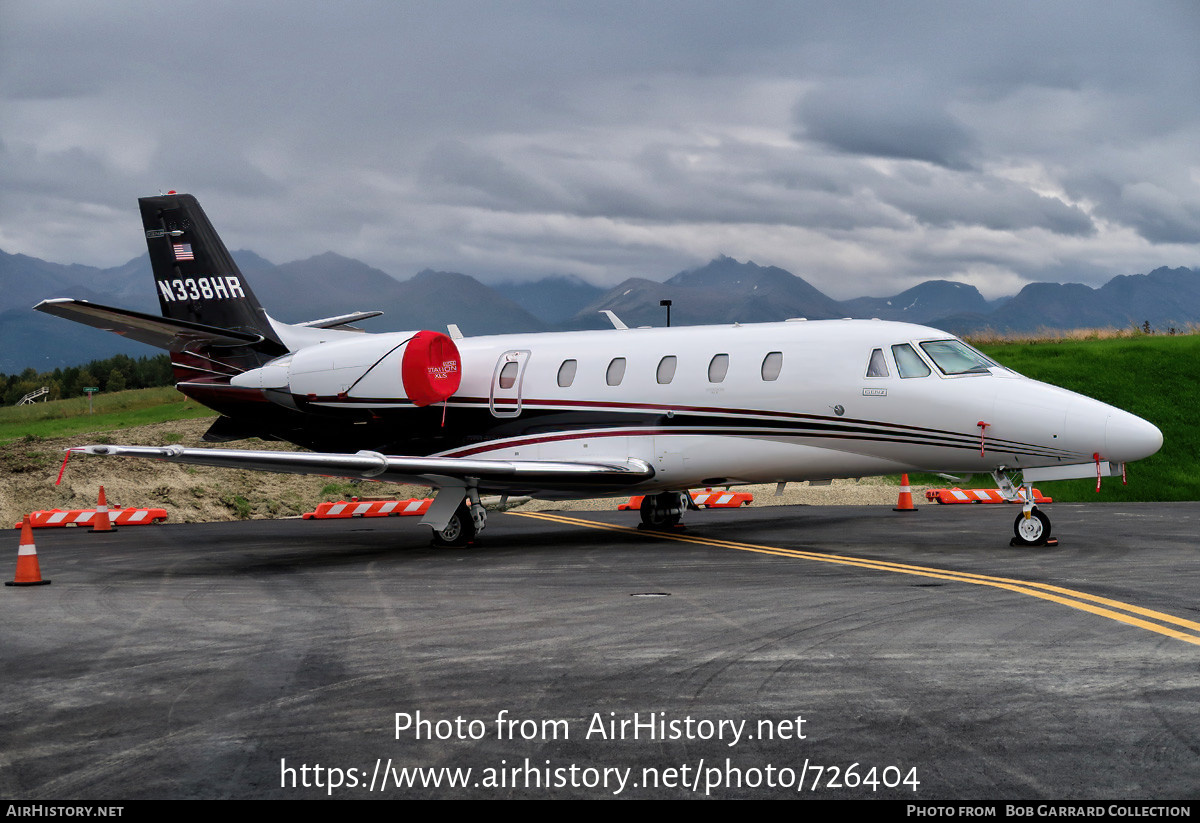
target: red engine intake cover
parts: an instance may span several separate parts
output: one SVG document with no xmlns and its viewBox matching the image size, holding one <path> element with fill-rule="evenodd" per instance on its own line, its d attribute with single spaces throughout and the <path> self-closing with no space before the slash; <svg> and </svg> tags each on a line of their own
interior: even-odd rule
<svg viewBox="0 0 1200 823">
<path fill-rule="evenodd" d="M 461 380 L 460 355 L 452 339 L 446 335 L 438 332 L 424 330 L 419 332 L 408 342 L 402 358 L 401 375 L 406 394 L 416 406 L 421 407 L 446 400 L 458 390 Z"/>
</svg>

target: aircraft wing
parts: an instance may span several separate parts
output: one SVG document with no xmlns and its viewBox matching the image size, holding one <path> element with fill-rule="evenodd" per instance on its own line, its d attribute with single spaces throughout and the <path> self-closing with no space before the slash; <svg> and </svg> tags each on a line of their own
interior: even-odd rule
<svg viewBox="0 0 1200 823">
<path fill-rule="evenodd" d="M 285 473 L 319 475 L 409 483 L 439 487 L 446 485 L 473 485 L 486 490 L 505 491 L 603 492 L 628 487 L 654 477 L 654 469 L 644 461 L 634 458 L 588 462 L 519 460 L 481 460 L 462 458 L 387 456 L 377 452 L 363 451 L 351 454 L 275 451 L 185 448 L 177 445 L 157 447 L 105 445 L 90 445 L 69 450 L 94 455 L 142 457 L 180 463 Z"/>
<path fill-rule="evenodd" d="M 198 341 L 221 346 L 237 346 L 257 343 L 263 339 L 262 335 L 231 330 L 124 309 L 115 308 L 76 299 L 58 298 L 45 300 L 34 306 L 36 310 L 115 333 L 133 340 L 170 351 L 180 351 L 190 343 Z"/>
<path fill-rule="evenodd" d="M 305 327 L 329 329 L 346 326 L 348 324 L 383 315 L 383 311 L 375 310 L 373 311 L 358 311 L 342 315 L 318 319 L 296 324 Z"/>
</svg>

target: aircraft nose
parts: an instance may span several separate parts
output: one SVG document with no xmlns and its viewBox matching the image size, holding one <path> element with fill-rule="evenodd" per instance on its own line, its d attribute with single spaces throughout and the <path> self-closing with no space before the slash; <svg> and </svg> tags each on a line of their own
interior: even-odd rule
<svg viewBox="0 0 1200 823">
<path fill-rule="evenodd" d="M 1106 450 L 1104 457 L 1115 462 L 1130 462 L 1147 457 L 1159 451 L 1163 442 L 1162 433 L 1157 427 L 1145 420 L 1129 413 L 1115 409 L 1109 416 L 1106 425 L 1105 434 Z"/>
</svg>

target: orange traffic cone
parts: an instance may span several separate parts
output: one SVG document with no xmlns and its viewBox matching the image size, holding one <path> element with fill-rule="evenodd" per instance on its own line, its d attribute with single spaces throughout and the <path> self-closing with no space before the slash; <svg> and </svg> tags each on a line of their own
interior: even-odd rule
<svg viewBox="0 0 1200 823">
<path fill-rule="evenodd" d="M 23 520 L 15 580 L 5 583 L 6 586 L 29 586 L 50 584 L 51 580 L 43 580 L 41 576 L 29 517 L 27 514 Z"/>
<path fill-rule="evenodd" d="M 892 511 L 903 512 L 916 512 L 917 510 L 913 501 L 908 475 L 902 473 L 901 483 L 897 507 Z"/>
<path fill-rule="evenodd" d="M 96 513 L 92 519 L 92 528 L 88 529 L 88 533 L 106 533 L 117 532 L 116 528 L 112 526 L 107 504 L 104 487 L 100 485 L 99 492 L 98 503 Z"/>
</svg>

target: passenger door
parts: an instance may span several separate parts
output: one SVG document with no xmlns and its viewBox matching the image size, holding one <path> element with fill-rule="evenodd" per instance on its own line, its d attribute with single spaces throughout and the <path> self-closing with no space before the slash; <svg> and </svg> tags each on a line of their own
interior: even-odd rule
<svg viewBox="0 0 1200 823">
<path fill-rule="evenodd" d="M 490 410 L 494 417 L 515 417 L 520 414 L 522 406 L 522 397 L 521 392 L 525 368 L 530 354 L 530 350 L 514 350 L 506 352 L 499 357 L 496 364 L 491 385 Z"/>
</svg>

